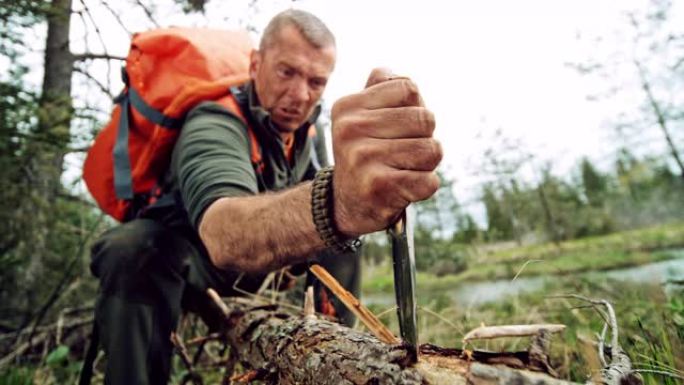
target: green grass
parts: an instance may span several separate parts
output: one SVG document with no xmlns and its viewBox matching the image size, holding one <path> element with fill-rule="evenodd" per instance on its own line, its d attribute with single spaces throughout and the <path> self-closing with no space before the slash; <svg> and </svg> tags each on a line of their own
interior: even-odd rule
<svg viewBox="0 0 684 385">
<path fill-rule="evenodd" d="M 473 252 L 469 258 L 466 270 L 460 274 L 439 276 L 423 272 L 417 274 L 418 286 L 430 291 L 443 290 L 464 282 L 503 279 L 511 279 L 517 276 L 526 277 L 542 275 L 562 275 L 592 271 L 600 271 L 635 266 L 684 256 L 682 252 L 674 250 L 684 247 L 684 224 L 672 224 L 661 226 L 563 242 L 559 245 L 545 244 L 512 248 L 491 253 L 483 253 Z M 388 261 L 382 265 L 366 267 L 364 273 L 363 292 L 393 291 L 392 264 Z"/>
<path fill-rule="evenodd" d="M 498 324 L 562 323 L 569 326 L 563 334 L 555 338 L 552 350 L 552 362 L 563 378 L 584 382 L 599 369 L 597 350 L 594 343 L 603 326 L 602 318 L 596 310 L 572 299 L 549 298 L 550 294 L 579 294 L 589 297 L 609 300 L 615 307 L 618 320 L 620 343 L 637 368 L 669 372 L 684 377 L 684 288 L 668 292 L 661 285 L 600 280 L 593 282 L 589 276 L 571 274 L 635 266 L 684 256 L 684 224 L 670 224 L 656 227 L 570 241 L 558 245 L 548 244 L 514 248 L 490 253 L 473 253 L 468 262 L 468 269 L 460 274 L 439 277 L 422 271 L 417 274 L 420 340 L 448 347 L 461 347 L 461 338 L 469 330 L 483 324 L 491 325 Z M 540 275 L 554 276 L 540 292 L 510 296 L 497 302 L 468 307 L 458 306 L 449 295 L 449 289 L 477 281 L 497 279 L 511 279 L 517 275 L 524 277 Z M 391 296 L 393 285 L 391 263 L 366 267 L 364 271 L 363 295 Z M 475 348 L 487 350 L 525 350 L 530 342 L 525 337 L 475 344 Z M 398 334 L 397 314 L 387 305 L 377 305 L 370 308 Z M 683 380 L 652 373 L 643 373 L 646 385 L 666 385 L 683 384 Z"/>
<path fill-rule="evenodd" d="M 443 293 L 428 297 L 420 296 L 418 318 L 420 341 L 433 343 L 445 347 L 462 347 L 461 338 L 467 331 L 480 325 L 548 323 L 561 323 L 568 326 L 564 333 L 553 338 L 551 355 L 553 367 L 557 368 L 561 377 L 584 383 L 599 367 L 595 344 L 596 334 L 600 332 L 604 322 L 596 310 L 577 300 L 561 298 L 549 298 L 553 294 L 576 293 L 592 298 L 606 299 L 614 305 L 618 321 L 620 343 L 637 368 L 664 370 L 684 376 L 684 289 L 667 294 L 660 285 L 631 284 L 620 282 L 594 282 L 586 279 L 560 278 L 550 283 L 539 292 L 509 297 L 505 300 L 474 307 L 459 307 Z M 507 351 L 526 350 L 529 344 L 529 338 L 508 338 L 500 340 L 473 343 L 473 348 L 494 351 Z M 379 306 L 371 306 L 371 310 L 381 315 L 381 319 L 397 334 L 398 328 L 395 312 Z M 679 380 L 658 375 L 644 373 L 645 385 L 661 384 L 668 385 L 680 384 Z"/>
</svg>

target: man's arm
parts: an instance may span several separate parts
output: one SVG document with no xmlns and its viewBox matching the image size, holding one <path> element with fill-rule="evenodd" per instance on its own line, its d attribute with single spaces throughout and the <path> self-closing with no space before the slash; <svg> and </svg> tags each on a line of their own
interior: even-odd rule
<svg viewBox="0 0 684 385">
<path fill-rule="evenodd" d="M 416 86 L 408 79 L 391 79 L 391 74 L 377 69 L 371 75 L 368 86 L 364 91 L 343 98 L 333 106 L 333 144 L 336 163 L 333 181 L 333 219 L 339 231 L 350 237 L 385 229 L 409 203 L 429 198 L 438 188 L 439 180 L 434 171 L 441 159 L 441 147 L 432 137 L 435 123 L 433 115 L 424 107 Z M 200 222 L 199 232 L 215 266 L 253 272 L 261 272 L 303 260 L 308 255 L 324 247 L 315 229 L 311 212 L 311 183 L 305 183 L 286 191 L 252 197 L 219 198 L 207 208 Z"/>
<path fill-rule="evenodd" d="M 324 248 L 324 244 L 317 233 L 312 220 L 311 207 L 311 182 L 307 182 L 281 192 L 261 194 L 253 197 L 222 198 L 216 201 L 208 208 L 201 221 L 199 232 L 213 262 L 216 266 L 254 273 L 267 271 L 305 260 L 307 256 L 314 252 Z"/>
</svg>

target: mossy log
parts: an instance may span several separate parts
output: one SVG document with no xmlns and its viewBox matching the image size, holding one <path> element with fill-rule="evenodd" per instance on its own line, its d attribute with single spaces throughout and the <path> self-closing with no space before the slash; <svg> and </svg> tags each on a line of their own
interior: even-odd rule
<svg viewBox="0 0 684 385">
<path fill-rule="evenodd" d="M 419 363 L 410 366 L 407 349 L 401 345 L 385 344 L 370 334 L 348 328 L 328 320 L 293 314 L 276 305 L 260 305 L 241 299 L 233 298 L 226 301 L 226 337 L 233 350 L 235 359 L 252 373 L 244 379 L 259 379 L 268 383 L 287 384 L 466 384 L 567 385 L 573 383 L 553 378 L 547 371 L 548 366 L 533 351 L 508 353 L 469 352 L 465 354 L 459 349 L 445 349 L 430 345 L 421 345 Z"/>
</svg>

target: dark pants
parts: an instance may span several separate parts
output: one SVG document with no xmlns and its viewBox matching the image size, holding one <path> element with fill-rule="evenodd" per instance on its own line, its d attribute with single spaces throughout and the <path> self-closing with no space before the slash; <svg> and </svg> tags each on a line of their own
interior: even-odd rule
<svg viewBox="0 0 684 385">
<path fill-rule="evenodd" d="M 150 219 L 137 219 L 105 232 L 93 247 L 91 271 L 100 279 L 100 290 L 95 311 L 95 320 L 100 340 L 107 357 L 105 385 L 166 384 L 169 378 L 172 349 L 170 334 L 175 328 L 183 310 L 198 313 L 212 329 L 219 325 L 221 315 L 205 293 L 210 286 L 223 296 L 239 295 L 233 287 L 240 273 L 216 269 L 208 259 L 206 252 L 194 231 L 186 228 L 172 228 Z M 336 255 L 321 253 L 318 261 L 351 292 L 359 295 L 359 255 Z M 240 290 L 257 291 L 263 280 L 264 276 L 241 276 L 237 286 Z M 334 298 L 333 303 L 338 315 L 348 325 L 354 323 L 354 317 Z"/>
</svg>

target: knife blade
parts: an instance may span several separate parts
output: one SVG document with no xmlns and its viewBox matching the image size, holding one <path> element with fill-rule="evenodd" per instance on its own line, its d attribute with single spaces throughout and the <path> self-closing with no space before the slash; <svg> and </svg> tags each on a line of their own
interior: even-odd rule
<svg viewBox="0 0 684 385">
<path fill-rule="evenodd" d="M 410 204 L 404 211 L 399 219 L 388 230 L 389 237 L 391 242 L 393 262 L 395 297 L 396 295 L 397 309 L 401 337 L 411 353 L 411 361 L 415 363 L 418 357 L 416 312 L 415 275 L 415 257 L 413 233 L 413 209 Z"/>
</svg>

